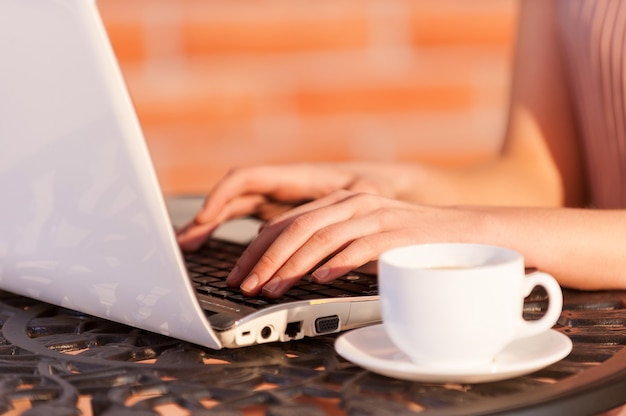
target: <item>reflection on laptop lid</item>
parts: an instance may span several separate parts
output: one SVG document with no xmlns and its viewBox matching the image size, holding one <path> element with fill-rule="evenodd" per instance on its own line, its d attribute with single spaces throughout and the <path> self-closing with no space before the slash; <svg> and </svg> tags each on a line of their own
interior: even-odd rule
<svg viewBox="0 0 626 416">
<path fill-rule="evenodd" d="M 211 278 L 202 275 L 213 267 L 202 266 L 199 252 L 184 260 L 176 243 L 172 224 L 132 105 L 95 4 L 94 0 L 0 0 L 0 138 L 3 150 L 0 154 L 0 191 L 4 198 L 0 223 L 0 288 L 22 295 L 213 348 L 232 347 L 312 336 L 374 323 L 380 320 L 379 302 L 373 287 L 368 285 L 370 296 L 324 297 L 309 295 L 309 300 L 283 300 L 274 303 L 259 299 L 227 299 L 227 292 L 209 288 Z M 366 283 L 363 275 L 353 274 L 327 294 L 343 296 L 338 290 Z M 240 246 L 212 241 L 204 250 L 216 255 L 218 248 L 235 257 Z M 221 255 L 222 267 L 227 267 L 227 258 Z M 186 270 L 193 261 L 193 271 Z"/>
</svg>

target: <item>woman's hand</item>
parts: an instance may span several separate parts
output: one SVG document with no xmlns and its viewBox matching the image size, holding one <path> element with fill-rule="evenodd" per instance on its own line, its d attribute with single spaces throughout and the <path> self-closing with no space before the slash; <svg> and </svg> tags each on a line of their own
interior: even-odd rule
<svg viewBox="0 0 626 416">
<path fill-rule="evenodd" d="M 272 298 L 280 296 L 305 274 L 313 269 L 313 279 L 321 283 L 330 281 L 358 267 L 378 258 L 381 253 L 393 247 L 422 242 L 463 241 L 473 234 L 469 228 L 478 226 L 479 212 L 449 208 L 421 206 L 376 195 L 341 190 L 307 204 L 302 205 L 271 219 L 244 253 L 227 279 L 227 283 L 232 286 L 240 286 L 244 294 L 251 296 L 259 294 Z"/>
<path fill-rule="evenodd" d="M 263 166 L 233 169 L 217 183 L 207 197 L 202 208 L 191 222 L 178 231 L 178 240 L 182 250 L 195 250 L 202 244 L 217 226 L 228 219 L 248 215 L 256 216 L 262 219 L 268 219 L 279 213 L 312 200 L 325 196 L 334 191 L 343 189 L 358 192 L 365 192 L 392 196 L 394 187 L 393 180 L 394 169 L 383 165 L 376 166 L 364 164 L 291 164 L 287 165 Z"/>
</svg>

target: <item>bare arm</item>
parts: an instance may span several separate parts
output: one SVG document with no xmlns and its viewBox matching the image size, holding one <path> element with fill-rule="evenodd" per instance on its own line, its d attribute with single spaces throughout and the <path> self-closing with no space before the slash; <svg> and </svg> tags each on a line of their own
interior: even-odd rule
<svg viewBox="0 0 626 416">
<path fill-rule="evenodd" d="M 278 297 L 305 273 L 315 267 L 313 275 L 319 282 L 327 282 L 377 258 L 385 250 L 403 245 L 452 241 L 491 244 L 513 248 L 521 252 L 525 257 L 526 265 L 553 274 L 562 285 L 582 289 L 626 289 L 626 257 L 622 254 L 626 243 L 626 210 L 603 211 L 578 208 L 445 206 L 424 206 L 374 195 L 339 191 L 273 218 L 249 247 L 227 280 L 230 285 L 240 286 L 245 294 Z M 323 265 L 316 266 L 321 259 L 328 259 Z"/>
<path fill-rule="evenodd" d="M 489 237 L 495 243 L 516 249 L 524 254 L 527 265 L 553 274 L 563 286 L 586 290 L 607 289 L 626 289 L 626 257 L 623 252 L 626 245 L 626 210 L 601 210 L 562 208 L 509 208 L 485 208 L 488 220 L 485 225 L 484 235 Z"/>
<path fill-rule="evenodd" d="M 565 74 L 565 62 L 556 27 L 556 0 L 525 0 L 521 3 L 513 80 L 507 130 L 501 152 L 494 159 L 482 164 L 458 170 L 453 170 L 415 165 L 399 167 L 404 173 L 395 175 L 404 180 L 399 183 L 396 197 L 420 203 L 447 204 L 474 204 L 535 206 L 582 206 L 585 202 L 584 171 L 582 165 L 574 117 Z"/>
</svg>

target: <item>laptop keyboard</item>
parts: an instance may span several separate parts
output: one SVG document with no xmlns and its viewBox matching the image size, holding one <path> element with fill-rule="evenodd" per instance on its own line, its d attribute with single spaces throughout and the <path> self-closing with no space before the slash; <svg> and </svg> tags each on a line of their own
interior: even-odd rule
<svg viewBox="0 0 626 416">
<path fill-rule="evenodd" d="M 310 276 L 306 276 L 296 283 L 291 289 L 278 299 L 271 299 L 263 297 L 248 297 L 242 294 L 238 288 L 231 288 L 226 285 L 225 279 L 246 247 L 247 246 L 218 240 L 210 240 L 198 251 L 184 254 L 189 274 L 199 295 L 217 297 L 250 307 L 257 308 L 288 302 L 335 297 L 373 296 L 378 294 L 376 276 L 364 273 L 352 272 L 327 284 L 318 284 L 312 281 Z"/>
</svg>

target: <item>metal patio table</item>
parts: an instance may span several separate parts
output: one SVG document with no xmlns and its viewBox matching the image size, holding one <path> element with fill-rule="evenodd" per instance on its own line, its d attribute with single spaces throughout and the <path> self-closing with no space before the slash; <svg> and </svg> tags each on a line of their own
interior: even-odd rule
<svg viewBox="0 0 626 416">
<path fill-rule="evenodd" d="M 337 335 L 233 350 L 212 350 L 0 291 L 0 411 L 48 416 L 85 414 L 106 415 L 206 414 L 217 415 L 241 415 L 254 414 L 307 416 L 328 414 L 379 415 L 419 414 L 424 415 L 588 415 L 607 410 L 626 402 L 626 291 L 585 292 L 564 290 L 564 311 L 556 328 L 573 340 L 573 351 L 565 359 L 535 373 L 503 381 L 481 384 L 428 384 L 398 380 L 371 373 L 339 357 L 332 347 Z M 539 290 L 526 300 L 526 313 L 530 318 L 545 308 L 546 298 Z"/>
</svg>

